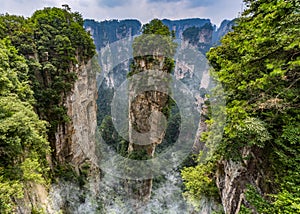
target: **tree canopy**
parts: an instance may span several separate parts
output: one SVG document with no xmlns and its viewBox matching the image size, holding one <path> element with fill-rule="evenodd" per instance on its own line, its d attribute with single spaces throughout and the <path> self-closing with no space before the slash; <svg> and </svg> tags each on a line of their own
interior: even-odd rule
<svg viewBox="0 0 300 214">
<path fill-rule="evenodd" d="M 264 196 L 249 190 L 247 199 L 259 213 L 298 213 L 300 209 L 300 193 L 299 189 L 300 183 L 299 175 L 300 157 L 300 105 L 299 101 L 300 87 L 300 27 L 300 2 L 296 0 L 278 0 L 274 1 L 264 0 L 244 0 L 248 7 L 238 20 L 234 30 L 224 37 L 220 46 L 210 50 L 208 58 L 213 68 L 212 74 L 222 85 L 225 91 L 226 101 L 226 111 L 227 119 L 222 142 L 217 151 L 219 155 L 217 160 L 223 159 L 242 158 L 241 151 L 244 147 L 257 148 L 264 152 L 265 158 L 268 162 L 270 168 L 262 170 L 273 172 L 272 181 L 274 185 L 268 198 Z M 208 170 L 201 176 L 215 177 L 208 174 L 212 173 Z M 187 182 L 197 182 L 197 179 L 188 179 Z M 195 187 L 200 189 L 205 187 L 201 186 Z"/>
<path fill-rule="evenodd" d="M 167 26 L 163 24 L 161 20 L 155 19 L 142 26 L 142 35 L 134 39 L 133 46 L 133 55 L 135 60 L 144 59 L 148 65 L 152 64 L 153 70 L 159 63 L 158 57 L 163 57 L 164 61 L 163 71 L 171 73 L 174 67 L 174 62 L 173 58 L 177 47 L 177 44 L 173 40 L 175 39 L 174 32 L 171 32 Z M 140 63 L 134 63 L 129 76 L 141 69 L 136 66 Z"/>
<path fill-rule="evenodd" d="M 22 17 L 7 14 L 0 16 L 0 38 L 8 37 L 19 52 L 22 55 L 26 58 L 26 62 L 29 68 L 28 76 L 33 90 L 33 95 L 36 100 L 34 106 L 41 119 L 48 121 L 50 125 L 48 132 L 50 143 L 55 141 L 55 134 L 58 125 L 69 121 L 66 108 L 62 104 L 65 97 L 71 90 L 77 78 L 75 70 L 77 64 L 87 63 L 95 54 L 95 47 L 92 39 L 88 33 L 83 29 L 83 17 L 77 12 L 73 12 L 69 9 L 51 8 L 45 8 L 35 12 L 30 18 L 26 19 Z"/>
<path fill-rule="evenodd" d="M 23 190 L 26 186 L 28 182 L 35 182 L 46 183 L 45 176 L 48 170 L 46 158 L 50 150 L 46 134 L 46 122 L 39 120 L 38 116 L 34 111 L 32 104 L 34 103 L 33 92 L 28 83 L 28 67 L 24 58 L 18 55 L 16 49 L 11 45 L 9 40 L 5 39 L 0 41 L 0 122 L 0 213 L 12 213 L 14 206 L 14 200 L 23 197 Z"/>
<path fill-rule="evenodd" d="M 143 25 L 142 29 L 142 33 L 145 34 L 153 34 L 165 36 L 172 36 L 172 33 L 167 26 L 163 24 L 161 20 L 157 19 L 153 19 L 148 23 L 144 25 Z"/>
<path fill-rule="evenodd" d="M 92 39 L 83 27 L 83 19 L 78 12 L 73 12 L 68 8 L 64 9 L 56 8 L 45 8 L 35 12 L 32 17 L 27 18 L 11 15 L 0 15 L 0 213 L 10 213 L 14 212 L 16 200 L 22 198 L 30 182 L 46 184 L 50 176 L 47 159 L 50 155 L 50 151 L 55 152 L 55 135 L 58 125 L 63 124 L 69 121 L 64 103 L 66 96 L 71 92 L 73 85 L 77 78 L 76 68 L 80 65 L 85 64 L 95 55 L 95 47 Z M 52 145 L 50 150 L 49 141 Z"/>
</svg>

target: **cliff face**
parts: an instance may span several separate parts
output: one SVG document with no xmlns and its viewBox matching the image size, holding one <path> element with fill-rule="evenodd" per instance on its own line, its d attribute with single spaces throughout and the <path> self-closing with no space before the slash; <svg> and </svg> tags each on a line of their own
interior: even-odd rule
<svg viewBox="0 0 300 214">
<path fill-rule="evenodd" d="M 85 20 L 85 30 L 89 31 L 93 38 L 97 48 L 101 69 L 101 75 L 102 79 L 98 79 L 98 125 L 100 126 L 104 120 L 105 116 L 111 116 L 111 103 L 114 93 L 125 80 L 130 70 L 130 65 L 133 59 L 131 51 L 132 45 L 132 41 L 117 41 L 126 37 L 138 35 L 140 33 L 141 25 L 136 19 L 129 22 L 117 21 L 116 20 L 110 21 L 98 22 L 91 20 Z M 170 29 L 175 31 L 176 39 L 181 40 L 181 47 L 175 58 L 176 64 L 174 75 L 177 79 L 184 83 L 193 94 L 198 106 L 199 113 L 200 115 L 204 99 L 205 90 L 211 86 L 210 78 L 208 72 L 209 68 L 204 54 L 209 48 L 213 46 L 213 35 L 215 35 L 216 27 L 207 19 L 189 19 L 176 21 L 162 20 Z M 153 111 L 161 112 L 163 107 L 166 103 L 166 96 L 154 92 L 142 93 L 134 99 L 129 107 L 129 114 L 128 116 L 131 121 L 128 128 L 135 129 L 140 133 L 146 133 L 150 131 L 150 127 L 151 121 L 146 120 L 150 118 L 153 124 L 158 124 L 161 122 L 155 114 L 150 115 Z M 139 192 L 132 193 L 134 203 L 139 203 L 136 201 L 147 201 L 147 206 L 152 206 L 158 208 L 165 202 L 155 202 L 153 198 L 157 197 L 155 193 L 150 199 L 151 190 L 157 192 L 157 183 L 152 184 L 152 179 L 141 181 L 128 181 L 125 185 L 127 193 L 139 187 Z M 145 146 L 130 144 L 128 150 L 129 154 L 144 150 L 145 155 L 153 156 L 155 150 L 159 151 L 161 145 L 161 139 L 152 139 L 153 143 L 149 145 Z M 153 67 L 153 65 L 142 59 L 135 62 L 142 70 L 162 69 L 158 65 L 163 65 L 163 60 L 159 59 L 157 67 Z M 213 200 L 205 199 L 201 205 L 203 213 L 209 213 L 209 210 L 215 210 L 217 206 Z M 198 137 L 195 141 L 193 150 L 196 152 L 204 146 L 199 141 L 201 130 L 205 130 L 204 123 L 199 122 Z M 129 200 L 125 203 L 130 208 L 134 207 L 134 209 L 144 207 L 143 205 L 132 205 Z M 179 175 L 174 185 L 176 188 L 182 182 Z M 120 184 L 111 184 L 114 190 L 120 188 Z M 131 142 L 135 141 L 129 129 L 129 136 Z M 130 91 L 134 92 L 136 86 L 132 85 Z M 120 23 L 126 23 L 126 26 L 120 27 Z M 121 209 L 116 203 L 114 207 Z M 172 172 L 170 178 L 176 174 Z M 167 185 L 169 179 L 162 186 Z M 191 46 L 197 47 L 194 49 L 189 47 Z M 125 52 L 126 57 L 122 56 Z M 167 202 L 174 205 L 173 202 Z M 122 179 L 119 183 L 123 183 Z M 107 194 L 112 195 L 108 191 Z"/>
<path fill-rule="evenodd" d="M 147 163 L 146 159 L 151 159 L 155 161 L 156 150 L 157 146 L 161 144 L 166 135 L 167 119 L 170 115 L 171 103 L 171 99 L 169 96 L 171 79 L 167 74 L 171 72 L 174 66 L 173 59 L 177 45 L 169 30 L 160 20 L 155 19 L 143 27 L 141 36 L 134 39 L 132 46 L 133 52 L 133 58 L 130 72 L 128 75 L 128 108 L 129 106 L 128 119 L 129 140 L 128 147 L 128 157 L 132 159 L 137 160 L 142 164 Z M 137 176 L 127 182 L 128 186 L 129 196 L 134 198 L 143 203 L 150 200 L 153 182 L 154 172 L 157 166 L 140 166 L 135 169 L 140 171 Z"/>
<path fill-rule="evenodd" d="M 73 68 L 78 78 L 74 84 L 73 89 L 70 94 L 66 98 L 64 104 L 68 111 L 68 115 L 70 118 L 70 122 L 59 126 L 56 135 L 56 147 L 57 157 L 60 163 L 71 163 L 75 168 L 77 172 L 82 164 L 87 160 L 93 161 L 96 164 L 95 148 L 96 144 L 95 139 L 95 134 L 97 123 L 97 110 L 96 101 L 97 97 L 96 76 L 96 71 L 92 69 L 91 61 L 87 64 L 82 64 L 79 66 Z"/>
<path fill-rule="evenodd" d="M 162 22 L 168 27 L 170 31 L 174 31 L 175 33 L 176 38 L 180 40 L 185 46 L 190 45 L 194 46 L 198 49 L 204 54 L 209 50 L 209 48 L 213 46 L 213 40 L 212 40 L 214 32 L 216 31 L 216 26 L 212 24 L 210 20 L 208 19 L 203 19 L 196 18 L 192 19 L 188 19 L 178 20 L 170 21 L 172 20 L 163 19 Z"/>
<path fill-rule="evenodd" d="M 91 34 L 94 40 L 96 47 L 97 51 L 98 51 L 102 48 L 112 43 L 125 38 L 139 34 L 139 32 L 141 28 L 141 23 L 137 20 L 112 20 L 99 22 L 92 20 L 85 20 L 84 24 L 84 28 Z"/>
<path fill-rule="evenodd" d="M 175 33 L 176 38 L 183 38 L 183 32 L 187 29 L 193 27 L 201 28 L 202 27 L 206 24 L 211 24 L 211 21 L 208 19 L 192 18 L 194 19 L 171 20 L 165 19 L 162 20 L 163 24 L 164 24 L 168 27 L 170 31 L 174 31 Z"/>
<path fill-rule="evenodd" d="M 219 28 L 215 31 L 214 31 L 212 40 L 213 44 L 218 45 L 220 44 L 220 39 L 226 34 L 231 31 L 232 31 L 232 29 L 235 24 L 235 20 L 223 20 Z"/>
<path fill-rule="evenodd" d="M 57 213 L 62 210 L 67 212 L 76 213 L 80 213 L 80 206 L 87 206 L 89 199 L 84 202 L 80 198 L 87 196 L 94 199 L 99 193 L 100 170 L 97 165 L 96 146 L 96 142 L 95 138 L 97 109 L 96 104 L 97 95 L 96 78 L 96 71 L 92 67 L 92 63 L 90 62 L 87 64 L 81 63 L 80 66 L 72 67 L 73 71 L 77 74 L 77 78 L 70 93 L 66 97 L 63 104 L 68 109 L 67 113 L 70 119 L 70 122 L 58 126 L 57 131 L 55 134 L 56 140 L 55 159 L 57 162 L 54 167 L 58 168 L 66 165 L 71 166 L 71 170 L 75 171 L 69 181 L 64 181 L 70 172 L 63 171 L 59 176 L 65 179 L 59 178 L 58 182 L 46 187 L 45 185 L 31 182 L 27 185 L 23 199 L 16 200 L 17 208 L 16 213 L 31 213 L 33 208 L 42 210 L 48 213 Z M 81 183 L 75 179 L 82 178 Z"/>
<path fill-rule="evenodd" d="M 103 87 L 112 89 L 117 87 L 126 80 L 126 75 L 129 71 L 129 61 L 119 61 L 118 65 L 113 62 L 101 62 L 101 60 L 106 59 L 106 55 L 101 55 L 102 52 L 109 52 L 113 51 L 119 55 L 123 52 L 128 52 L 128 50 L 115 50 L 117 45 L 113 45 L 117 42 L 121 44 L 120 40 L 140 34 L 142 24 L 137 20 L 113 20 L 98 22 L 94 20 L 85 20 L 84 25 L 85 29 L 90 33 L 94 40 L 95 45 L 100 57 L 101 57 L 100 62 L 101 68 L 104 75 Z M 225 20 L 218 30 L 215 25 L 213 25 L 209 19 L 194 18 L 194 19 L 171 20 L 163 19 L 162 21 L 170 30 L 175 32 L 176 39 L 187 45 L 189 44 L 196 47 L 204 54 L 224 35 L 231 30 L 232 22 Z M 118 44 L 118 46 L 124 47 L 126 45 Z M 99 95 L 103 98 L 104 95 Z"/>
<path fill-rule="evenodd" d="M 183 41 L 183 45 L 186 46 L 190 45 L 196 48 L 204 54 L 211 48 L 213 44 L 212 39 L 214 30 L 213 26 L 209 23 L 208 23 L 201 27 L 191 27 L 186 29 L 183 33 L 182 37 Z"/>
<path fill-rule="evenodd" d="M 64 102 L 64 106 L 68 109 L 67 113 L 70 119 L 69 123 L 59 125 L 56 134 L 56 158 L 60 165 L 70 165 L 75 172 L 74 177 L 60 180 L 57 184 L 52 185 L 49 192 L 46 209 L 48 213 L 55 213 L 61 211 L 73 213 L 81 213 L 83 208 L 91 211 L 97 207 L 97 205 L 91 206 L 90 202 L 96 198 L 99 193 L 100 171 L 98 164 L 98 159 L 96 149 L 97 144 L 95 135 L 97 126 L 97 106 L 96 102 L 97 98 L 96 71 L 91 61 L 86 64 L 82 63 L 77 66 L 72 68 L 77 75 L 77 79 L 73 86 L 72 90 L 67 96 Z M 63 179 L 68 176 L 62 173 Z"/>
<path fill-rule="evenodd" d="M 264 156 L 264 152 L 259 148 L 252 148 L 244 147 L 241 152 L 244 159 L 243 161 L 223 160 L 218 163 L 218 167 L 217 171 L 216 176 L 217 185 L 221 195 L 222 204 L 224 209 L 225 213 L 232 214 L 236 214 L 240 212 L 241 205 L 249 205 L 246 199 L 245 193 L 249 185 L 251 185 L 262 195 L 272 192 L 272 187 L 270 182 L 271 174 L 271 170 L 267 170 L 270 166 L 268 165 L 268 161 Z M 252 212 L 255 213 L 259 213 L 253 209 Z"/>
</svg>

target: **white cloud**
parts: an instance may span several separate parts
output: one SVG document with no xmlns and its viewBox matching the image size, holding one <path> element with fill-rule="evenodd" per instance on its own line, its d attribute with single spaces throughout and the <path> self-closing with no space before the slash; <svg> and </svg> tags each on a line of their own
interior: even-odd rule
<svg viewBox="0 0 300 214">
<path fill-rule="evenodd" d="M 7 12 L 11 14 L 30 16 L 35 10 L 50 6 L 61 7 L 62 4 L 68 4 L 72 10 L 80 12 L 85 18 L 89 18 L 97 20 L 133 18 L 138 19 L 144 24 L 154 18 L 182 19 L 185 18 L 210 18 L 214 24 L 219 25 L 222 20 L 236 18 L 240 9 L 242 0 L 118 0 L 63 0 L 65 1 L 57 0 L 43 0 L 39 1 L 33 0 L 1 0 L 1 4 L 0 13 L 4 13 Z"/>
</svg>

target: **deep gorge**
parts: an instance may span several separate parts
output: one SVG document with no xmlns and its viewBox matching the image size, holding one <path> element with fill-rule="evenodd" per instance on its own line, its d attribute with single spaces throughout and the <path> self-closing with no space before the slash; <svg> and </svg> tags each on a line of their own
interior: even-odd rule
<svg viewBox="0 0 300 214">
<path fill-rule="evenodd" d="M 299 209 L 299 80 L 299 39 L 296 35 L 297 29 L 289 20 L 299 24 L 298 1 L 267 2 L 259 1 L 253 6 L 251 2 L 244 15 L 235 20 L 224 20 L 218 29 L 209 19 L 196 18 L 179 20 L 155 19 L 145 25 L 135 19 L 97 21 L 83 18 L 78 12 L 72 12 L 70 8 L 46 8 L 37 11 L 29 18 L 10 15 L 0 15 L 0 213 L 205 213 L 297 213 Z M 266 11 L 267 6 L 273 5 L 274 11 Z M 271 18 L 267 13 L 275 13 Z"/>
</svg>

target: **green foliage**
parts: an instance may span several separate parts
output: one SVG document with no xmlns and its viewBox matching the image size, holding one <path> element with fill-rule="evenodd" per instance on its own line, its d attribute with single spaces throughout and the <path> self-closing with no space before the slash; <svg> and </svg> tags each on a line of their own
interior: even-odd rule
<svg viewBox="0 0 300 214">
<path fill-rule="evenodd" d="M 299 213 L 300 211 L 300 205 L 299 188 L 295 187 L 293 188 L 297 191 L 292 192 L 285 189 L 284 189 L 277 194 L 269 194 L 269 198 L 272 200 L 267 200 L 260 195 L 253 186 L 249 186 L 246 193 L 246 199 L 250 202 L 253 207 L 254 210 L 259 213 L 271 213 L 290 214 Z M 243 213 L 249 213 L 250 209 L 245 208 L 244 210 L 239 213 L 245 214 Z"/>
<path fill-rule="evenodd" d="M 39 162 L 38 155 L 34 153 L 33 157 L 27 158 L 24 160 L 20 167 L 21 171 L 22 170 L 24 178 L 24 181 L 29 182 L 36 182 L 42 184 L 46 184 L 46 182 L 44 178 L 43 177 L 43 170 L 46 170 L 44 169 L 43 169 Z"/>
<path fill-rule="evenodd" d="M 47 212 L 42 208 L 32 207 L 31 214 L 44 214 Z"/>
<path fill-rule="evenodd" d="M 246 198 L 251 204 L 254 208 L 256 212 L 261 213 L 278 213 L 276 212 L 272 212 L 271 206 L 270 206 L 269 202 L 262 197 L 261 196 L 256 190 L 254 187 L 249 185 L 247 190 L 246 193 Z M 252 211 L 251 209 L 244 207 L 240 212 L 240 213 L 245 214 L 250 212 L 251 213 L 250 211 Z"/>
<path fill-rule="evenodd" d="M 61 179 L 65 181 L 76 182 L 78 181 L 78 176 L 75 171 L 74 171 L 72 166 L 69 164 L 61 164 L 57 166 L 56 166 L 54 170 L 55 177 L 58 179 L 55 181 L 59 181 Z"/>
<path fill-rule="evenodd" d="M 57 51 L 49 49 L 49 46 L 58 42 L 56 45 L 60 44 L 63 51 L 68 52 L 68 50 L 73 54 L 73 58 L 76 54 L 79 61 L 83 61 L 87 62 L 95 53 L 95 48 L 92 40 L 83 28 L 83 21 L 81 15 L 77 12 L 73 13 L 59 8 L 44 8 L 43 10 L 39 10 L 34 13 L 30 20 L 33 24 L 35 28 L 35 38 L 38 42 L 42 46 L 49 52 L 49 57 L 57 58 Z M 38 48 L 42 51 L 43 51 L 43 48 Z M 68 44 L 64 44 L 65 40 Z"/>
<path fill-rule="evenodd" d="M 142 29 L 142 33 L 145 34 L 153 34 L 165 36 L 169 37 L 172 36 L 172 32 L 170 32 L 168 27 L 165 25 L 164 25 L 162 21 L 158 19 L 154 19 L 150 21 L 151 22 L 144 25 L 143 25 Z"/>
<path fill-rule="evenodd" d="M 100 134 L 106 144 L 112 149 L 119 154 L 123 156 L 126 156 L 127 154 L 128 146 L 128 142 L 123 139 L 118 133 L 115 129 L 111 117 L 107 115 L 108 116 L 105 116 L 99 128 Z"/>
<path fill-rule="evenodd" d="M 293 121 L 299 122 L 299 118 L 294 116 L 299 113 L 299 96 L 299 65 L 297 65 L 300 59 L 299 54 L 300 47 L 294 44 L 299 44 L 299 37 L 296 36 L 298 31 L 297 24 L 299 21 L 299 12 L 297 14 L 295 4 L 299 5 L 298 1 L 275 1 L 271 2 L 265 1 L 247 1 L 249 4 L 249 8 L 239 20 L 233 32 L 224 37 L 221 46 L 213 49 L 209 52 L 208 57 L 215 70 L 212 74 L 222 83 L 226 93 L 226 100 L 227 106 L 226 110 L 228 120 L 225 129 L 225 134 L 224 143 L 229 146 L 240 143 L 242 147 L 246 143 L 251 146 L 258 145 L 263 147 L 268 142 L 272 139 L 278 139 L 283 131 L 283 127 Z M 284 12 L 284 16 L 278 16 Z"/>
<path fill-rule="evenodd" d="M 37 62 L 39 66 L 35 66 L 34 72 L 31 76 L 35 93 L 35 97 L 38 102 L 36 106 L 42 118 L 50 122 L 49 138 L 51 142 L 54 141 L 54 135 L 58 125 L 69 121 L 67 116 L 66 109 L 62 104 L 65 97 L 71 90 L 77 78 L 76 69 L 75 71 L 76 64 L 87 63 L 95 54 L 95 47 L 92 40 L 82 27 L 82 18 L 78 12 L 73 13 L 69 11 L 57 8 L 45 8 L 34 13 L 28 22 L 33 25 L 35 42 L 38 48 L 35 50 L 40 58 Z"/>
<path fill-rule="evenodd" d="M 128 77 L 143 70 L 138 62 L 138 61 L 142 60 L 146 62 L 146 69 L 150 69 L 152 70 L 159 69 L 165 72 L 171 73 L 175 66 L 173 58 L 177 47 L 177 45 L 173 40 L 175 39 L 173 34 L 169 31 L 168 27 L 163 24 L 160 20 L 154 19 L 149 23 L 145 24 L 142 29 L 143 34 L 140 36 L 134 39 L 133 46 L 133 52 L 134 60 L 131 65 L 131 69 Z M 163 68 L 160 68 L 160 63 L 163 59 Z"/>
<path fill-rule="evenodd" d="M 264 148 L 265 143 L 270 140 L 272 138 L 269 132 L 266 127 L 267 126 L 264 122 L 257 118 L 247 117 L 243 120 L 239 120 L 239 121 L 235 123 L 232 123 L 231 127 L 225 127 L 225 133 L 229 135 L 232 142 L 234 142 L 234 145 L 229 145 L 226 150 L 224 150 L 222 154 L 227 157 L 235 158 L 233 157 L 237 155 L 237 160 L 240 156 L 239 151 L 245 146 L 256 146 L 262 148 Z"/>
<path fill-rule="evenodd" d="M 15 94 L 20 100 L 25 101 L 32 102 L 33 100 L 32 94 L 33 94 L 27 81 L 28 79 L 28 68 L 25 62 L 25 59 L 18 55 L 16 49 L 11 45 L 9 40 L 5 39 L 0 41 L 0 53 L 1 57 L 0 62 L 0 76 L 1 74 L 0 83 L 0 96 L 6 96 L 10 94 Z"/>
<path fill-rule="evenodd" d="M 173 57 L 174 56 L 176 49 L 176 43 L 173 42 L 171 37 L 167 36 L 163 36 L 159 34 L 144 34 L 134 39 L 133 46 L 134 57 L 148 57 L 147 61 L 152 60 L 154 62 L 156 58 L 152 57 L 154 56 Z"/>
<path fill-rule="evenodd" d="M 78 12 L 72 13 L 71 11 L 57 8 L 46 8 L 35 12 L 31 18 L 27 19 L 18 16 L 0 15 L 0 38 L 9 37 L 13 44 L 19 51 L 19 53 L 26 57 L 29 68 L 29 79 L 34 92 L 34 97 L 37 101 L 35 107 L 41 119 L 48 120 L 50 126 L 48 133 L 50 143 L 55 141 L 55 133 L 59 124 L 67 123 L 69 120 L 66 109 L 62 104 L 67 94 L 72 90 L 73 84 L 77 80 L 76 66 L 89 61 L 95 54 L 95 48 L 92 39 L 83 27 L 83 20 L 81 16 Z"/>
<path fill-rule="evenodd" d="M 89 35 L 83 28 L 83 19 L 78 12 L 73 13 L 69 10 L 65 10 L 57 8 L 47 8 L 35 12 L 31 18 L 27 19 L 23 17 L 7 15 L 0 15 L 0 156 L 0 213 L 12 213 L 15 207 L 14 203 L 15 199 L 23 197 L 23 193 L 28 184 L 33 182 L 44 184 L 48 183 L 47 176 L 49 170 L 46 158 L 50 152 L 49 144 L 47 138 L 54 144 L 55 140 L 55 135 L 58 125 L 69 121 L 66 109 L 63 105 L 66 95 L 73 89 L 73 84 L 77 78 L 76 67 L 89 61 L 95 55 L 95 47 Z M 48 123 L 44 122 L 38 118 L 45 119 Z M 47 124 L 49 129 L 45 130 Z"/>
<path fill-rule="evenodd" d="M 241 213 L 250 213 L 253 209 L 260 213 L 299 213 L 299 202 L 300 198 L 299 191 L 300 182 L 299 178 L 300 152 L 299 128 L 300 120 L 299 100 L 300 88 L 299 82 L 300 78 L 300 39 L 299 35 L 300 15 L 299 10 L 300 4 L 298 0 L 287 1 L 283 0 L 274 1 L 258 0 L 245 0 L 248 8 L 238 20 L 233 32 L 226 35 L 222 40 L 221 46 L 211 49 L 207 56 L 214 69 L 212 74 L 222 85 L 225 92 L 226 106 L 226 123 L 221 144 L 213 155 L 217 160 L 224 159 L 238 159 L 242 158 L 241 152 L 243 148 L 253 148 L 269 152 L 263 157 L 269 167 L 261 170 L 269 174 L 272 169 L 272 178 L 275 182 L 272 189 L 261 189 L 260 193 L 249 190 L 247 200 L 251 203 L 242 205 Z M 209 120 L 209 127 L 217 122 Z M 205 179 L 195 177 L 194 182 Z M 209 139 L 210 132 L 206 132 L 206 139 Z"/>
<path fill-rule="evenodd" d="M 12 43 L 15 47 L 19 48 L 17 49 L 23 53 L 29 54 L 33 54 L 35 46 L 33 42 L 33 30 L 24 17 L 6 14 L 4 15 L 0 15 L 0 26 L 2 26 L 0 32 L 0 38 L 2 39 L 8 37 L 9 37 Z"/>
<path fill-rule="evenodd" d="M 28 68 L 23 57 L 19 56 L 15 48 L 11 46 L 9 40 L 0 40 L 0 79 L 1 83 L 0 92 L 0 179 L 0 213 L 11 213 L 14 209 L 14 200 L 23 197 L 23 190 L 28 182 L 36 182 L 42 184 L 46 184 L 46 178 L 48 170 L 46 158 L 50 151 L 48 143 L 46 139 L 46 122 L 39 120 L 38 115 L 34 112 L 32 104 L 34 104 L 33 93 L 29 86 L 27 81 L 28 77 Z"/>
<path fill-rule="evenodd" d="M 185 194 L 191 201 L 196 200 L 200 200 L 203 196 L 209 198 L 213 197 L 214 198 L 218 197 L 218 190 L 214 180 L 215 164 L 214 162 L 202 162 L 204 163 L 199 162 L 195 167 L 188 167 L 184 168 L 181 172 L 181 175 L 184 181 L 187 192 L 185 192 Z"/>
<path fill-rule="evenodd" d="M 156 154 L 158 154 L 165 151 L 170 146 L 174 145 L 175 141 L 176 142 L 180 132 L 181 116 L 180 116 L 178 107 L 175 102 L 172 98 L 168 98 L 168 102 L 164 108 L 163 107 L 162 113 L 166 116 L 167 120 L 167 126 L 165 136 L 162 143 L 156 146 Z"/>
<path fill-rule="evenodd" d="M 129 159 L 138 160 L 145 160 L 153 158 L 149 155 L 148 155 L 146 150 L 145 149 L 141 149 L 139 150 L 135 150 L 129 153 L 128 156 Z"/>
<path fill-rule="evenodd" d="M 0 209 L 1 213 L 12 213 L 13 209 L 14 211 L 14 206 L 13 199 L 19 199 L 23 197 L 23 185 L 17 180 L 11 180 L 7 179 L 2 176 L 0 176 Z M 1 175 L 3 170 L 1 167 L 0 170 Z"/>
<path fill-rule="evenodd" d="M 89 176 L 90 167 L 90 163 L 86 162 L 85 162 L 80 166 L 79 167 L 79 174 L 74 170 L 74 166 L 68 163 L 57 165 L 54 170 L 54 177 L 56 178 L 55 182 L 65 181 L 70 182 L 77 184 L 80 188 L 84 188 L 84 186 L 87 182 L 88 174 Z"/>
</svg>

